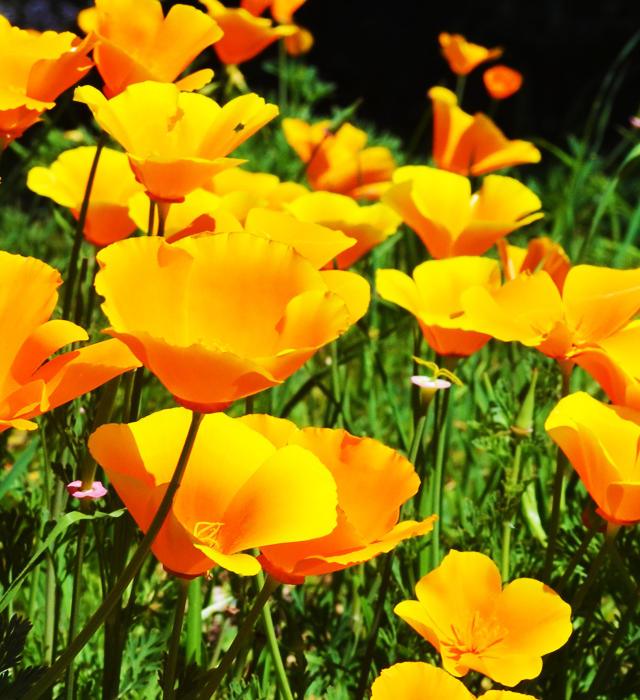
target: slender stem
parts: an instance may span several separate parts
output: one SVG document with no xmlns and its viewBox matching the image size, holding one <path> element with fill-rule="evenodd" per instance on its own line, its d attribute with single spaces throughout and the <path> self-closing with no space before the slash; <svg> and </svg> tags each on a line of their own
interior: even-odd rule
<svg viewBox="0 0 640 700">
<path fill-rule="evenodd" d="M 179 585 L 178 596 L 176 602 L 175 613 L 166 665 L 164 670 L 163 687 L 163 700 L 173 700 L 174 694 L 175 679 L 180 642 L 190 581 L 179 577 L 178 581 Z"/>
<path fill-rule="evenodd" d="M 448 426 L 448 411 L 450 392 L 446 390 L 442 399 L 440 420 L 438 424 L 433 427 L 436 432 L 437 448 L 434 475 L 433 508 L 434 514 L 439 517 L 435 522 L 431 542 L 431 569 L 439 566 L 441 560 L 440 545 L 441 521 L 443 506 L 444 473 Z M 425 575 L 428 571 L 428 564 L 426 558 L 426 549 L 421 556 L 421 576 Z"/>
<path fill-rule="evenodd" d="M 281 38 L 279 41 L 279 59 L 278 66 L 279 88 L 279 97 L 278 102 L 279 110 L 281 115 L 287 115 L 287 55 L 285 39 Z"/>
<path fill-rule="evenodd" d="M 156 205 L 155 201 L 150 199 L 149 215 L 147 233 L 148 236 L 154 236 L 154 223 L 155 217 Z"/>
<path fill-rule="evenodd" d="M 24 696 L 22 700 L 36 700 L 44 695 L 100 627 L 109 613 L 121 598 L 144 561 L 171 508 L 175 494 L 178 489 L 202 419 L 202 414 L 193 412 L 191 424 L 175 471 L 161 503 L 144 537 L 138 546 L 129 563 L 105 599 L 85 626 L 36 685 Z"/>
<path fill-rule="evenodd" d="M 425 110 L 409 142 L 406 154 L 406 162 L 411 162 L 412 158 L 416 151 L 432 117 L 432 107 L 430 103 Z"/>
<path fill-rule="evenodd" d="M 90 171 L 80 212 L 75 231 L 73 245 L 70 258 L 64 296 L 62 318 L 66 320 L 70 319 L 71 305 L 75 284 L 75 280 L 77 272 L 77 264 L 83 238 L 90 197 L 101 152 L 107 141 L 107 133 L 103 130 L 98 141 L 94 158 Z"/>
<path fill-rule="evenodd" d="M 458 105 L 461 105 L 465 87 L 466 81 L 466 75 L 458 75 L 456 83 L 456 94 Z"/>
<path fill-rule="evenodd" d="M 79 614 L 81 596 L 82 574 L 86 537 L 87 520 L 82 520 L 78 525 L 76 556 L 74 568 L 72 602 L 69 623 L 69 627 L 68 644 L 72 641 L 76 633 Z M 66 700 L 73 700 L 74 694 L 74 664 L 72 661 L 67 668 L 66 683 Z M 82 500 L 82 511 L 89 510 Z"/>
<path fill-rule="evenodd" d="M 597 532 L 603 521 L 597 514 L 592 523 L 583 540 L 569 562 L 565 571 L 560 579 L 554 586 L 556 593 L 560 594 L 570 579 L 572 575 L 588 548 L 593 538 Z"/>
<path fill-rule="evenodd" d="M 158 202 L 156 207 L 158 215 L 158 226 L 156 234 L 159 237 L 164 237 L 165 229 L 166 222 L 169 211 L 171 204 L 166 202 Z"/>
<path fill-rule="evenodd" d="M 188 600 L 187 637 L 187 662 L 195 661 L 199 667 L 202 665 L 202 579 L 199 577 L 194 579 L 190 582 Z"/>
<path fill-rule="evenodd" d="M 134 422 L 139 419 L 141 400 L 142 389 L 144 380 L 144 373 L 145 367 L 141 366 L 134 370 L 134 378 L 127 418 L 124 422 Z"/>
<path fill-rule="evenodd" d="M 510 573 L 509 559 L 510 561 L 510 542 L 514 519 L 513 516 L 508 516 L 503 523 L 501 570 L 502 583 L 506 583 L 509 579 Z M 516 444 L 509 484 L 507 492 L 509 496 L 512 496 L 518 483 L 521 463 L 522 447 L 522 438 L 516 436 Z"/>
<path fill-rule="evenodd" d="M 381 576 L 381 581 L 370 631 L 361 668 L 359 682 L 354 696 L 354 700 L 363 700 L 368 685 L 369 675 L 376 647 L 378 633 L 384 609 L 387 594 L 391 578 L 394 552 L 392 550 L 385 555 L 384 567 Z"/>
</svg>

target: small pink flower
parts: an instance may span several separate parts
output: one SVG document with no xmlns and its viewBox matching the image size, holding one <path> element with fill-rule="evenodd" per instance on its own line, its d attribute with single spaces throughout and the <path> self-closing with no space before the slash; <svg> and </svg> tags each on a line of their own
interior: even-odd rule
<svg viewBox="0 0 640 700">
<path fill-rule="evenodd" d="M 77 480 L 68 484 L 66 488 L 69 494 L 74 497 L 82 499 L 83 498 L 88 498 L 97 499 L 102 497 L 107 494 L 107 490 L 100 481 L 94 481 L 91 488 L 87 490 L 82 490 L 82 480 Z"/>
<path fill-rule="evenodd" d="M 440 379 L 435 379 L 424 376 L 411 376 L 411 382 L 415 385 L 427 389 L 446 389 L 451 387 L 451 383 L 448 381 Z"/>
<path fill-rule="evenodd" d="M 637 127 L 635 128 L 640 128 L 640 118 L 639 118 L 635 116 L 631 116 L 629 120 L 632 126 Z"/>
</svg>

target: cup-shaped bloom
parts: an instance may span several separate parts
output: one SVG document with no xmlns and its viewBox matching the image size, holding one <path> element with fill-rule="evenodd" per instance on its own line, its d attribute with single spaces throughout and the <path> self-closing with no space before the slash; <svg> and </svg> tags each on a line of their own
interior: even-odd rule
<svg viewBox="0 0 640 700">
<path fill-rule="evenodd" d="M 342 232 L 356 241 L 355 245 L 336 256 L 335 261 L 339 269 L 345 269 L 354 263 L 373 248 L 395 233 L 402 220 L 391 208 L 379 202 L 370 206 L 360 207 L 352 198 L 338 194 L 326 192 L 314 192 L 297 198 L 285 206 L 285 210 L 300 221 L 319 224 L 327 228 Z"/>
<path fill-rule="evenodd" d="M 475 67 L 484 62 L 490 60 L 500 57 L 503 52 L 503 48 L 488 49 L 479 45 L 467 42 L 464 36 L 457 34 L 440 33 L 439 40 L 442 54 L 449 64 L 452 71 L 458 75 L 466 75 L 472 71 Z"/>
<path fill-rule="evenodd" d="M 437 259 L 463 255 L 480 255 L 485 252 L 500 238 L 517 229 L 543 217 L 543 213 L 532 213 L 541 207 L 540 199 L 528 188 L 513 178 L 495 175 L 484 178 L 481 189 L 472 195 L 470 181 L 464 176 L 425 166 L 405 166 L 395 171 L 392 185 L 383 196 L 382 201 L 399 214 L 402 218 L 420 237 L 432 256 Z"/>
<path fill-rule="evenodd" d="M 485 174 L 508 166 L 527 163 L 538 163 L 541 158 L 540 151 L 530 142 L 519 140 L 508 140 L 491 119 L 480 113 L 473 116 L 465 112 L 458 106 L 455 94 L 444 87 L 434 87 L 429 90 L 428 94 L 433 103 L 434 117 L 434 133 L 433 158 L 439 168 L 465 175 L 471 174 L 475 176 Z"/>
<path fill-rule="evenodd" d="M 223 38 L 215 43 L 214 48 L 220 60 L 226 64 L 236 65 L 251 59 L 261 52 L 276 40 L 295 34 L 298 28 L 293 25 L 284 25 L 274 26 L 271 20 L 256 16 L 243 7 L 237 8 L 227 8 L 218 0 L 201 0 L 207 8 L 209 14 L 220 26 L 224 33 Z"/>
<path fill-rule="evenodd" d="M 535 347 L 548 356 L 558 360 L 571 359 L 585 349 L 596 347 L 603 341 L 621 330 L 640 309 L 640 270 L 621 270 L 583 265 L 572 268 L 566 276 L 562 295 L 548 273 L 541 270 L 533 274 L 524 273 L 495 290 L 491 291 L 478 287 L 469 289 L 462 293 L 462 306 L 473 329 L 504 341 L 519 341 L 525 345 Z"/>
<path fill-rule="evenodd" d="M 116 376 L 141 364 L 121 341 L 101 342 L 59 355 L 54 359 L 47 361 L 50 356 L 68 344 L 88 340 L 88 335 L 82 328 L 71 322 L 62 320 L 49 320 L 58 299 L 57 289 L 62 282 L 58 271 L 37 259 L 0 252 L 0 272 L 3 282 L 3 294 L 0 300 L 0 328 L 3 340 L 0 352 L 0 432 L 12 427 L 24 430 L 35 430 L 38 425 L 28 420 L 96 388 Z"/>
<path fill-rule="evenodd" d="M 217 173 L 241 162 L 224 157 L 278 114 L 278 108 L 254 94 L 241 95 L 222 107 L 204 95 L 181 92 L 175 84 L 149 81 L 132 85 L 119 95 L 108 101 L 95 87 L 87 86 L 76 89 L 75 100 L 88 104 L 97 122 L 124 147 L 137 180 L 144 185 L 150 197 L 158 202 L 180 202 L 188 193 L 201 186 Z"/>
<path fill-rule="evenodd" d="M 86 240 L 98 246 L 104 246 L 127 237 L 136 230 L 136 225 L 129 216 L 129 201 L 135 194 L 144 192 L 144 187 L 137 182 L 124 153 L 103 147 L 99 160 L 91 193 L 84 230 Z M 60 205 L 70 208 L 75 219 L 79 218 L 81 208 L 90 171 L 95 157 L 96 147 L 82 147 L 63 152 L 49 168 L 39 166 L 30 169 L 27 180 L 27 186 L 36 193 L 50 198 Z"/>
<path fill-rule="evenodd" d="M 369 560 L 382 553 L 390 551 L 401 541 L 413 536 L 426 534 L 431 531 L 436 516 L 432 516 L 421 522 L 410 521 L 398 522 L 400 506 L 417 492 L 420 482 L 412 464 L 394 450 L 371 438 L 358 438 L 343 430 L 307 428 L 299 431 L 292 422 L 265 415 L 253 414 L 237 419 L 265 436 L 278 448 L 295 445 L 315 454 L 331 473 L 337 485 L 337 527 L 325 537 L 262 547 L 260 561 L 264 569 L 283 583 L 303 583 L 305 576 L 329 573 Z"/>
<path fill-rule="evenodd" d="M 450 259 L 427 261 L 414 268 L 413 279 L 401 271 L 390 269 L 378 270 L 376 276 L 376 288 L 380 297 L 404 308 L 415 316 L 429 345 L 440 355 L 468 356 L 476 352 L 490 340 L 490 335 L 476 332 L 462 313 L 461 295 L 466 289 L 480 287 L 490 292 L 500 288 L 500 273 L 497 261 L 486 258 L 464 256 Z"/>
<path fill-rule="evenodd" d="M 113 244 L 96 256 L 101 268 L 96 278 L 96 290 L 106 299 L 102 307 L 112 326 L 105 332 L 122 340 L 160 380 L 182 405 L 204 413 L 218 410 L 220 404 L 253 394 L 280 383 L 302 365 L 319 348 L 339 336 L 365 313 L 369 302 L 368 282 L 353 273 L 338 271 L 319 272 L 290 246 L 245 233 L 187 237 L 171 245 L 156 237 L 135 238 Z"/>
<path fill-rule="evenodd" d="M 0 149 L 17 138 L 30 126 L 37 122 L 44 111 L 53 107 L 56 99 L 62 92 L 76 83 L 92 68 L 93 62 L 86 56 L 96 42 L 92 34 L 83 40 L 69 32 L 58 33 L 51 31 L 39 34 L 13 27 L 5 17 L 0 14 Z"/>
<path fill-rule="evenodd" d="M 471 669 L 481 672 L 495 681 L 511 687 L 523 680 L 537 677 L 542 669 L 542 656 L 563 646 L 572 633 L 571 608 L 552 589 L 538 581 L 526 578 L 514 580 L 503 589 L 499 569 L 488 556 L 474 552 L 459 552 L 452 550 L 437 568 L 421 579 L 416 586 L 417 601 L 403 601 L 395 607 L 395 612 L 438 650 L 445 670 L 456 676 L 463 676 Z"/>
<path fill-rule="evenodd" d="M 561 293 L 563 289 L 566 277 L 571 267 L 571 263 L 563 248 L 548 237 L 539 237 L 529 241 L 526 249 L 510 245 L 503 239 L 496 241 L 504 275 L 506 280 L 514 279 L 518 275 L 523 272 L 533 273 L 538 270 L 544 270 L 549 274 Z"/>
<path fill-rule="evenodd" d="M 78 17 L 79 26 L 87 33 L 93 31 L 99 40 L 94 50 L 94 61 L 105 83 L 104 92 L 109 98 L 119 94 L 130 85 L 144 81 L 173 82 L 202 50 L 219 40 L 223 33 L 215 21 L 202 11 L 190 6 L 179 4 L 172 7 L 165 18 L 162 7 L 156 0 L 96 0 L 95 6 L 82 11 Z M 200 89 L 213 78 L 213 70 L 205 69 L 188 76 L 177 82 L 179 89 L 190 91 Z"/>
<path fill-rule="evenodd" d="M 328 469 L 309 451 L 297 446 L 288 446 L 278 449 L 264 436 L 238 421 L 222 414 L 204 416 L 170 513 L 152 547 L 154 553 L 169 571 L 184 576 L 197 576 L 218 565 L 240 574 L 254 575 L 261 569 L 256 558 L 241 551 L 267 545 L 308 539 L 328 534 L 336 525 L 336 485 Z M 89 449 L 96 460 L 105 470 L 112 484 L 142 530 L 146 531 L 156 512 L 172 476 L 189 428 L 192 413 L 182 408 L 174 408 L 153 414 L 135 423 L 102 425 L 89 439 Z"/>
<path fill-rule="evenodd" d="M 502 65 L 497 65 L 484 72 L 483 79 L 485 86 L 491 97 L 497 100 L 501 100 L 510 96 L 519 90 L 522 84 L 523 79 L 521 74 L 517 71 Z"/>
<path fill-rule="evenodd" d="M 577 392 L 562 399 L 551 413 L 545 424 L 545 429 L 562 450 L 579 475 L 586 488 L 598 506 L 597 512 L 605 519 L 618 525 L 630 525 L 640 522 L 640 461 L 638 451 L 640 440 L 640 412 L 627 407 L 606 405 L 583 392 Z"/>
</svg>

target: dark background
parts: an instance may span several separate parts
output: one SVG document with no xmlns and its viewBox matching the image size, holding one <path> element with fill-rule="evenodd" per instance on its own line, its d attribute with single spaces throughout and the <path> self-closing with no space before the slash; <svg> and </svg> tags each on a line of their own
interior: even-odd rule
<svg viewBox="0 0 640 700">
<path fill-rule="evenodd" d="M 426 90 L 435 83 L 454 87 L 454 79 L 439 51 L 437 36 L 442 31 L 464 34 L 468 40 L 490 47 L 501 45 L 507 50 L 500 61 L 522 72 L 526 80 L 520 92 L 500 105 L 499 123 L 509 138 L 539 136 L 565 148 L 568 133 L 580 134 L 602 82 L 623 47 L 640 28 L 640 2 L 634 0 L 372 0 L 309 0 L 296 14 L 296 21 L 311 30 L 317 42 L 305 60 L 318 67 L 321 79 L 337 84 L 336 103 L 343 107 L 362 97 L 359 116 L 375 123 L 377 127 L 408 140 L 427 105 Z M 0 0 L 0 12 L 22 28 L 78 30 L 74 22 L 78 9 L 93 3 L 81 0 Z M 635 47 L 620 67 L 618 88 L 604 144 L 605 149 L 615 144 L 618 128 L 629 128 L 629 118 L 640 106 L 640 46 Z M 464 105 L 467 111 L 487 110 L 488 100 L 482 81 L 483 65 L 469 75 Z M 252 88 L 259 92 L 274 86 L 273 79 L 261 70 L 262 61 L 277 55 L 274 47 L 242 67 Z M 218 60 L 211 55 L 210 64 L 215 68 Z M 186 2 L 204 9 L 195 1 Z"/>
</svg>

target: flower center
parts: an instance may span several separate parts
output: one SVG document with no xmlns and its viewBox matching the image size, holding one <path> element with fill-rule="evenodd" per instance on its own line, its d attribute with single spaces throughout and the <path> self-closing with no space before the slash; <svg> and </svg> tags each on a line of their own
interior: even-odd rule
<svg viewBox="0 0 640 700">
<path fill-rule="evenodd" d="M 452 632 L 461 655 L 465 653 L 481 653 L 493 645 L 503 640 L 508 633 L 507 629 L 499 626 L 495 619 L 484 620 L 480 614 L 477 610 L 472 617 L 468 618 L 465 628 L 452 628 Z"/>
<path fill-rule="evenodd" d="M 220 551 L 220 548 L 218 542 L 218 535 L 220 530 L 224 523 L 218 522 L 213 523 L 207 522 L 200 522 L 196 524 L 194 535 L 201 543 L 215 550 Z"/>
</svg>

